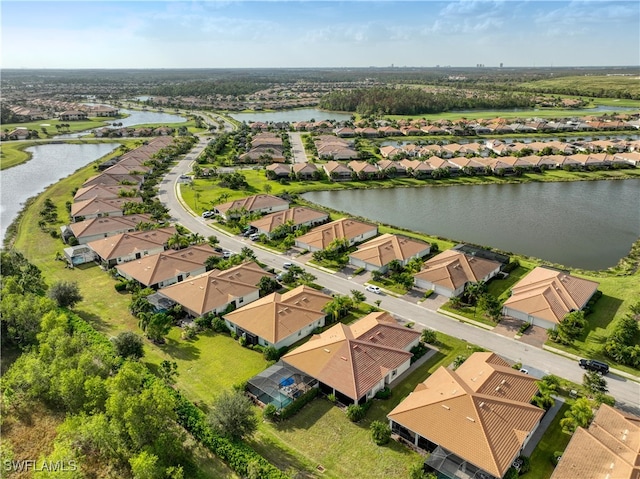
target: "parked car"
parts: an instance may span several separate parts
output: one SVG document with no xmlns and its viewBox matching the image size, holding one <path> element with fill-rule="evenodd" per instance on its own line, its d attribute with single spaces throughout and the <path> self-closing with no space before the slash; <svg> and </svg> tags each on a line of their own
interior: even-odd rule
<svg viewBox="0 0 640 479">
<path fill-rule="evenodd" d="M 580 359 L 579 362 L 580 367 L 584 369 L 597 372 L 603 375 L 609 374 L 609 365 L 603 362 L 595 360 L 589 359 Z"/>
<path fill-rule="evenodd" d="M 229 259 L 234 253 L 230 251 L 223 251 L 222 257 L 224 258 L 222 259 Z"/>
<path fill-rule="evenodd" d="M 528 370 L 524 368 L 520 368 L 519 370 L 520 372 L 525 374 L 529 374 L 529 371 Z"/>
<path fill-rule="evenodd" d="M 290 269 L 293 265 L 293 264 L 289 262 L 285 262 L 283 265 L 283 269 Z"/>
<path fill-rule="evenodd" d="M 202 218 L 206 219 L 215 216 L 215 212 L 211 211 L 204 211 L 202 214 Z"/>
<path fill-rule="evenodd" d="M 260 238 L 260 234 L 256 233 L 252 233 L 254 234 L 250 234 L 249 239 L 253 241 L 255 241 L 259 239 Z"/>
<path fill-rule="evenodd" d="M 378 286 L 372 285 L 367 285 L 365 289 L 370 292 L 374 293 L 375 294 L 381 294 L 381 290 Z"/>
</svg>

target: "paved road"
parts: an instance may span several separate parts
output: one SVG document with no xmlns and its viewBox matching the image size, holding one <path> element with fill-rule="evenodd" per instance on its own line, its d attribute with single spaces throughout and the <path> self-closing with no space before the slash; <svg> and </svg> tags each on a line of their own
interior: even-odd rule
<svg viewBox="0 0 640 479">
<path fill-rule="evenodd" d="M 554 374 L 572 381 L 581 384 L 584 371 L 579 368 L 576 361 L 545 351 L 494 333 L 450 318 L 403 299 L 385 295 L 378 295 L 365 291 L 363 287 L 340 275 L 328 273 L 314 268 L 310 271 L 317 277 L 317 282 L 334 292 L 341 294 L 350 294 L 351 290 L 357 288 L 364 292 L 370 305 L 381 299 L 381 307 L 401 319 L 414 322 L 418 324 L 483 347 L 516 362 L 520 362 L 533 374 Z M 201 140 L 184 160 L 180 161 L 165 178 L 161 186 L 159 198 L 169 209 L 172 219 L 192 231 L 207 237 L 214 234 L 220 239 L 220 246 L 230 251 L 239 252 L 243 246 L 255 246 L 249 239 L 238 237 L 231 237 L 213 228 L 210 221 L 198 217 L 179 200 L 175 186 L 179 175 L 189 171 L 191 162 L 206 145 L 206 140 Z M 607 377 L 610 393 L 616 398 L 618 406 L 640 416 L 640 384 L 610 373 Z M 257 258 L 268 266 L 281 269 L 284 262 L 290 262 L 305 267 L 293 258 L 282 254 L 276 254 L 254 247 Z"/>
<path fill-rule="evenodd" d="M 300 132 L 290 132 L 289 135 L 290 139 L 291 147 L 294 163 L 307 163 L 308 159 L 304 148 Z"/>
</svg>

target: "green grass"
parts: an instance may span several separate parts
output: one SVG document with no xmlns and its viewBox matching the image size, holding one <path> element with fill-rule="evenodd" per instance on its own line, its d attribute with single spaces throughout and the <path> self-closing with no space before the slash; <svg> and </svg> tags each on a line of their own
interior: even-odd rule
<svg viewBox="0 0 640 479">
<path fill-rule="evenodd" d="M 519 84 L 517 88 L 525 90 L 546 91 L 550 92 L 567 93 L 577 92 L 581 95 L 588 96 L 598 95 L 602 91 L 612 94 L 616 92 L 621 95 L 633 94 L 638 98 L 638 81 L 636 76 L 603 76 L 589 75 L 587 76 L 564 76 L 552 79 L 539 80 Z M 638 106 L 639 102 L 635 101 L 633 106 Z M 630 102 L 634 100 L 626 100 Z"/>
<path fill-rule="evenodd" d="M 37 143 L 32 141 L 16 142 L 11 142 L 7 141 L 0 144 L 0 170 L 1 170 L 13 167 L 30 160 L 32 156 L 30 152 L 23 151 L 27 148 L 36 144 Z"/>
<path fill-rule="evenodd" d="M 176 385 L 189 399 L 202 403 L 209 403 L 225 390 L 229 390 L 235 385 L 248 380 L 266 368 L 268 364 L 261 353 L 241 346 L 228 335 L 210 332 L 200 333 L 196 339 L 188 341 L 181 338 L 182 329 L 174 327 L 168 335 L 166 344 L 146 349 L 145 360 L 152 370 L 156 370 L 161 361 L 165 359 L 176 362 L 178 366 L 178 375 Z"/>
<path fill-rule="evenodd" d="M 560 425 L 560 421 L 564 416 L 565 412 L 570 408 L 570 404 L 566 401 L 562 406 L 545 432 L 530 458 L 531 464 L 531 469 L 527 474 L 523 476 L 526 479 L 548 479 L 551 475 L 555 467 L 553 463 L 553 454 L 557 451 L 564 451 L 571 437 L 570 435 L 563 433 Z"/>
<path fill-rule="evenodd" d="M 497 298 L 502 302 L 510 296 L 510 291 L 512 287 L 532 270 L 536 265 L 530 262 L 520 261 L 521 265 L 509 273 L 509 275 L 506 279 L 494 278 L 490 281 L 487 288 L 487 292 Z"/>
<path fill-rule="evenodd" d="M 383 277 L 378 280 L 370 280 L 369 283 L 376 285 L 398 295 L 404 295 L 408 292 L 407 288 L 402 285 L 391 280 L 390 278 Z"/>
<path fill-rule="evenodd" d="M 63 121 L 56 119 L 39 120 L 25 123 L 14 123 L 2 125 L 3 131 L 7 129 L 11 131 L 16 128 L 26 128 L 30 130 L 36 130 L 44 138 L 48 138 L 55 135 L 65 133 L 71 133 L 104 127 L 116 122 L 120 119 L 124 118 L 128 115 L 121 115 L 117 117 L 92 117 L 82 121 Z M 68 124 L 69 128 L 56 129 L 56 125 L 61 125 Z M 47 132 L 46 135 L 41 128 L 45 128 Z M 50 125 L 45 127 L 41 127 L 44 124 Z"/>
</svg>

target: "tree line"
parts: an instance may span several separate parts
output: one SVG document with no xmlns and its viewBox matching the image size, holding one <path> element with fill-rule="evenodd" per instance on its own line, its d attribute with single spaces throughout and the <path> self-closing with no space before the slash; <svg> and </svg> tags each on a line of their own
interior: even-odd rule
<svg viewBox="0 0 640 479">
<path fill-rule="evenodd" d="M 529 96 L 525 96 L 509 93 L 494 93 L 487 95 L 468 97 L 451 92 L 432 93 L 416 88 L 399 88 L 375 87 L 375 88 L 333 92 L 323 97 L 320 101 L 320 108 L 332 110 L 355 112 L 361 115 L 412 115 L 438 113 L 452 110 L 525 108 L 533 106 Z"/>
</svg>

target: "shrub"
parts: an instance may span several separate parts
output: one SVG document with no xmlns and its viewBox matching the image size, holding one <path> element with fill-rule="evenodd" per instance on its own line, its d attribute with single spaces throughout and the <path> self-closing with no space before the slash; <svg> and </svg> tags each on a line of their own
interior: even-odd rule
<svg viewBox="0 0 640 479">
<path fill-rule="evenodd" d="M 364 418 L 366 412 L 364 408 L 360 405 L 356 404 L 352 404 L 347 407 L 346 411 L 346 415 L 348 419 L 352 422 L 358 422 Z"/>
<path fill-rule="evenodd" d="M 519 472 L 521 476 L 522 475 L 525 474 L 531 470 L 531 462 L 529 457 L 527 456 L 522 455 L 519 457 L 522 461 L 522 464 Z"/>
<path fill-rule="evenodd" d="M 391 430 L 388 424 L 384 422 L 378 421 L 373 421 L 370 426 L 371 436 L 375 444 L 380 446 L 388 443 L 391 437 Z"/>
<path fill-rule="evenodd" d="M 421 334 L 421 341 L 422 341 L 429 344 L 437 344 L 438 340 L 437 339 L 437 335 L 436 331 L 429 329 L 424 329 Z"/>
<path fill-rule="evenodd" d="M 512 261 L 503 266 L 502 271 L 505 273 L 509 273 L 516 269 L 520 266 L 519 260 L 516 259 Z"/>
<path fill-rule="evenodd" d="M 405 327 L 410 328 L 410 329 L 414 327 L 415 323 L 416 322 L 409 322 L 405 324 Z"/>
<path fill-rule="evenodd" d="M 363 273 L 366 269 L 363 267 L 356 269 L 353 274 L 355 275 L 359 275 Z"/>
<path fill-rule="evenodd" d="M 384 388 L 376 393 L 375 396 L 378 399 L 386 400 L 387 399 L 392 395 L 392 390 L 388 387 L 384 387 Z"/>
<path fill-rule="evenodd" d="M 512 367 L 512 368 L 516 370 L 520 370 L 522 367 L 522 363 L 520 362 L 515 363 Z"/>
<path fill-rule="evenodd" d="M 531 323 L 523 323 L 519 328 L 518 332 L 521 334 L 525 333 L 532 325 Z"/>
<path fill-rule="evenodd" d="M 285 420 L 293 416 L 303 408 L 307 404 L 317 397 L 319 393 L 319 388 L 312 388 L 296 399 L 280 411 L 279 416 L 281 420 Z"/>
<path fill-rule="evenodd" d="M 47 293 L 48 297 L 56 301 L 59 307 L 65 307 L 70 308 L 72 307 L 83 299 L 77 282 L 60 281 L 53 284 Z"/>
<path fill-rule="evenodd" d="M 467 357 L 463 355 L 459 355 L 454 359 L 453 364 L 453 369 L 455 370 L 464 363 L 465 360 L 466 362 Z"/>
<path fill-rule="evenodd" d="M 194 322 L 197 328 L 201 331 L 207 330 L 207 329 L 211 328 L 212 324 L 212 319 L 209 315 L 205 315 L 195 319 Z"/>
<path fill-rule="evenodd" d="M 221 317 L 215 317 L 212 322 L 212 328 L 215 332 L 220 333 L 230 333 L 230 331 L 225 322 Z M 231 331 L 231 335 L 235 340 L 237 336 L 237 333 L 235 337 L 234 336 L 235 332 Z"/>
<path fill-rule="evenodd" d="M 327 398 L 330 402 L 335 404 L 337 402 L 337 398 L 336 398 L 335 394 L 331 393 L 332 394 L 327 395 Z"/>
<path fill-rule="evenodd" d="M 114 287 L 117 292 L 121 292 L 126 291 L 127 287 L 127 284 L 124 282 L 117 282 L 114 286 Z"/>
<path fill-rule="evenodd" d="M 120 332 L 112 341 L 113 345 L 117 354 L 124 358 L 131 358 L 139 359 L 144 355 L 143 340 L 140 336 L 130 331 Z"/>
<path fill-rule="evenodd" d="M 410 360 L 411 365 L 423 356 L 428 352 L 428 349 L 424 343 L 419 343 L 418 345 L 413 347 L 410 351 L 413 355 Z"/>
<path fill-rule="evenodd" d="M 196 327 L 190 326 L 185 326 L 182 335 L 185 340 L 189 340 L 194 339 L 197 335 L 197 331 Z"/>
<path fill-rule="evenodd" d="M 424 294 L 424 298 L 426 299 L 430 297 L 430 296 L 434 294 L 434 290 L 430 289 L 431 290 L 427 290 Z"/>
<path fill-rule="evenodd" d="M 274 360 L 276 361 L 278 360 L 280 356 L 278 350 L 273 346 L 268 346 L 264 348 L 263 353 L 265 360 L 270 361 Z"/>
<path fill-rule="evenodd" d="M 244 347 L 245 346 L 247 345 L 247 339 L 245 335 L 241 336 L 238 339 L 239 344 Z"/>
<path fill-rule="evenodd" d="M 268 404 L 263 410 L 263 417 L 264 419 L 269 421 L 273 421 L 277 415 L 277 410 L 276 406 L 272 404 Z"/>
<path fill-rule="evenodd" d="M 563 451 L 556 451 L 553 453 L 553 457 L 552 461 L 554 465 L 557 465 L 560 459 L 563 454 Z"/>
</svg>

